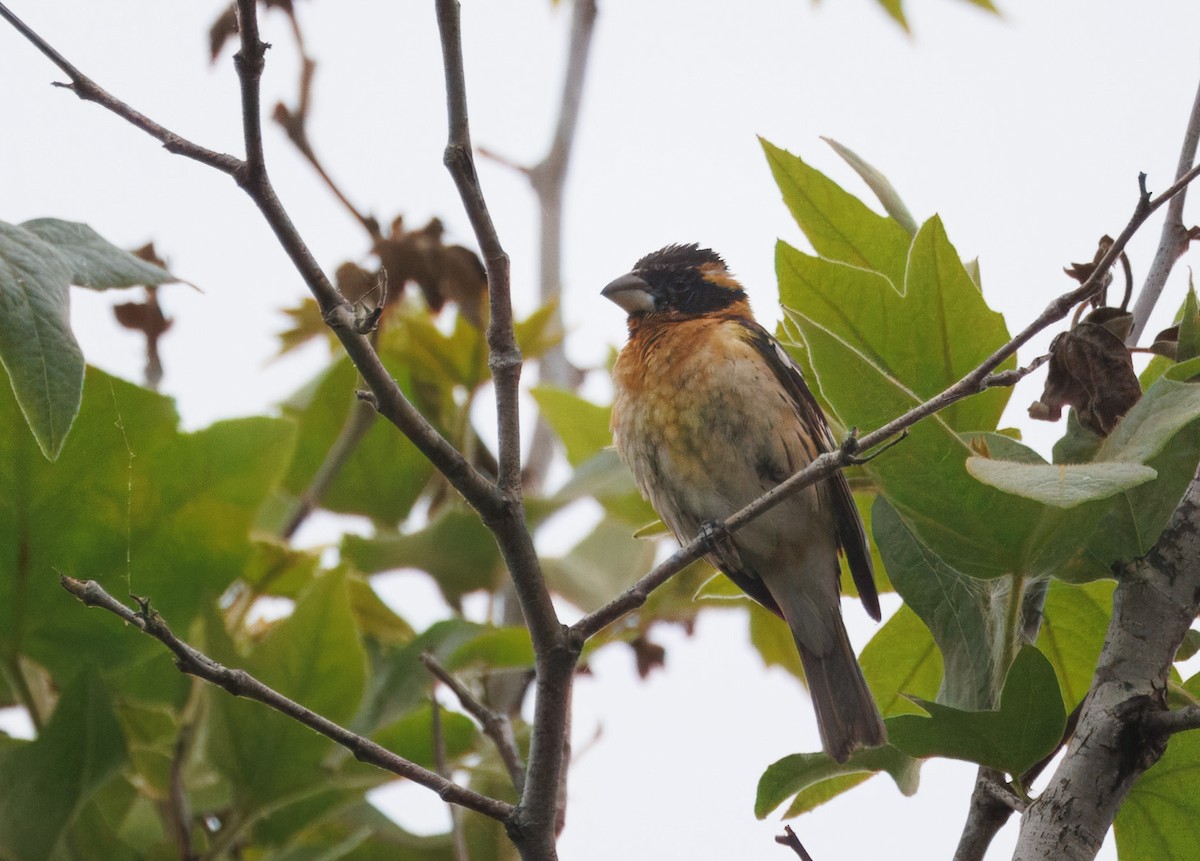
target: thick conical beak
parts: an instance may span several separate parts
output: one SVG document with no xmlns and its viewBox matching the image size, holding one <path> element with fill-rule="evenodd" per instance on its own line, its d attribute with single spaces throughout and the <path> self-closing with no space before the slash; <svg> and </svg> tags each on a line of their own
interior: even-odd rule
<svg viewBox="0 0 1200 861">
<path fill-rule="evenodd" d="M 655 302 L 649 286 L 643 279 L 632 273 L 628 273 L 619 277 L 607 285 L 602 291 L 602 295 L 622 308 L 629 314 L 652 312 L 655 308 Z"/>
</svg>

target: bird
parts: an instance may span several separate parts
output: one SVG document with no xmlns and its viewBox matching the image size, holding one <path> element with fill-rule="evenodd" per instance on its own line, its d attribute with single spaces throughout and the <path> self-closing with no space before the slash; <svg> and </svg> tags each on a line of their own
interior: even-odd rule
<svg viewBox="0 0 1200 861">
<path fill-rule="evenodd" d="M 611 429 L 618 454 L 632 472 L 637 486 L 682 545 L 715 526 L 837 445 L 828 423 L 798 367 L 776 339 L 753 318 L 746 292 L 718 253 L 693 243 L 669 245 L 638 260 L 631 271 L 606 285 L 601 294 L 627 312 L 628 339 L 614 363 Z M 788 623 L 804 669 L 824 750 L 841 763 L 856 750 L 886 744 L 886 730 L 848 638 L 841 613 L 839 553 L 845 555 L 865 611 L 878 622 L 880 611 L 866 536 L 846 477 L 839 472 L 794 494 L 714 545 L 705 558 L 752 598 Z"/>
</svg>

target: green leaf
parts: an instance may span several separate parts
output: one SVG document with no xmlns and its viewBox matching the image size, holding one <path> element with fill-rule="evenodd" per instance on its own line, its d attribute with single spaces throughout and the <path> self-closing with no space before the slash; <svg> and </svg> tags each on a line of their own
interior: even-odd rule
<svg viewBox="0 0 1200 861">
<path fill-rule="evenodd" d="M 6 371 L 19 408 L 45 457 L 50 460 L 57 458 L 79 410 L 84 376 L 84 358 L 71 330 L 69 319 L 69 289 L 72 269 L 55 248 L 24 229 L 0 221 L 0 362 Z"/>
<path fill-rule="evenodd" d="M 87 224 L 51 218 L 41 218 L 24 222 L 19 226 L 53 246 L 71 269 L 70 282 L 81 287 L 97 290 L 145 285 L 152 286 L 177 281 L 176 277 L 166 270 L 108 242 Z"/>
<path fill-rule="evenodd" d="M 373 735 L 373 740 L 395 753 L 432 771 L 436 766 L 433 733 L 433 706 L 428 704 L 415 709 Z M 441 708 L 440 720 L 445 755 L 448 762 L 452 764 L 475 749 L 478 735 L 474 724 L 469 718 L 460 713 Z"/>
<path fill-rule="evenodd" d="M 66 685 L 54 713 L 36 741 L 0 748 L 0 799 L 0 857 L 17 861 L 41 861 L 51 856 L 84 803 L 125 764 L 125 742 L 109 696 L 97 673 L 87 668 Z"/>
<path fill-rule="evenodd" d="M 301 597 L 291 615 L 274 625 L 247 659 L 225 654 L 229 647 L 220 645 L 221 634 L 212 627 L 220 621 L 209 622 L 213 648 L 225 663 L 240 664 L 268 686 L 335 722 L 346 724 L 360 704 L 366 681 L 366 656 L 356 632 L 344 575 L 334 572 L 319 578 Z M 334 747 L 333 743 L 292 719 L 259 703 L 236 698 L 219 689 L 211 692 L 212 727 L 208 753 L 230 782 L 237 806 L 244 815 L 325 785 L 328 774 L 323 763 Z"/>
<path fill-rule="evenodd" d="M 978 480 L 1000 490 L 1034 500 L 1056 508 L 1067 509 L 1089 502 L 1108 498 L 1114 495 L 1153 480 L 1158 475 L 1154 469 L 1137 463 L 1121 462 L 1103 462 L 1084 464 L 1031 464 L 971 456 L 966 462 L 967 471 Z"/>
<path fill-rule="evenodd" d="M 942 657 L 927 627 L 908 606 L 902 604 L 865 647 L 859 657 L 859 662 L 875 700 L 884 716 L 917 713 L 918 709 L 907 696 L 931 699 L 936 695 L 942 674 Z"/>
<path fill-rule="evenodd" d="M 429 653 L 444 664 L 459 647 L 488 628 L 457 618 L 451 618 L 433 624 L 408 644 L 397 646 L 371 641 L 366 642 L 370 663 L 369 688 L 361 708 L 351 723 L 351 728 L 360 733 L 370 734 L 380 727 L 395 721 L 427 700 L 433 679 L 421 662 L 421 654 Z"/>
<path fill-rule="evenodd" d="M 537 386 L 530 391 L 539 408 L 540 413 L 563 443 L 569 463 L 576 468 L 590 458 L 612 445 L 612 435 L 609 426 L 611 408 L 594 404 L 568 390 L 547 386 Z"/>
<path fill-rule="evenodd" d="M 446 662 L 447 669 L 454 670 L 480 666 L 492 669 L 499 668 L 532 667 L 534 663 L 534 653 L 528 629 L 522 626 L 485 628 L 455 650 Z"/>
<path fill-rule="evenodd" d="M 172 699 L 188 686 L 150 638 L 135 636 L 104 614 L 87 613 L 58 585 L 59 572 L 99 581 L 113 595 L 142 594 L 181 632 L 249 566 L 253 553 L 249 535 L 259 506 L 279 477 L 291 446 L 293 429 L 287 421 L 259 418 L 222 422 L 192 434 L 180 433 L 171 400 L 89 369 L 76 428 L 55 464 L 39 458 L 5 385 L 0 387 L 0 545 L 24 550 L 0 581 L 0 648 L 7 654 L 24 653 L 57 676 L 75 671 L 81 655 L 102 655 L 107 682 L 123 693 L 138 684 L 138 696 Z"/>
<path fill-rule="evenodd" d="M 1050 662 L 1056 672 L 1064 702 L 1072 708 L 1081 701 L 1090 687 L 1097 660 L 1105 639 L 1112 606 L 1113 581 L 1103 581 L 1077 586 L 1055 579 L 1050 582 L 1043 611 L 1043 618 L 1037 640 L 1037 647 Z"/>
<path fill-rule="evenodd" d="M 880 371 L 892 377 L 920 401 L 936 395 L 977 366 L 1009 338 L 1001 316 L 987 307 L 936 217 L 925 224 L 914 240 L 903 290 L 895 289 L 878 273 L 806 255 L 782 242 L 777 244 L 776 262 L 781 302 L 802 333 L 811 325 L 819 326 L 862 355 Z M 1006 389 L 995 388 L 950 406 L 939 414 L 946 423 L 960 432 L 994 430 L 1010 395 Z M 938 349 L 916 349 L 913 333 L 925 333 L 923 337 L 939 345 Z M 818 378 L 837 369 L 817 366 Z M 839 405 L 829 393 L 822 392 L 839 413 Z M 1016 366 L 1011 358 L 1002 367 Z"/>
<path fill-rule="evenodd" d="M 803 680 L 805 676 L 794 640 L 787 623 L 755 602 L 750 602 L 747 606 L 749 613 L 749 630 L 751 644 L 758 652 L 766 668 L 777 666 L 782 668 L 797 678 Z"/>
<path fill-rule="evenodd" d="M 910 610 L 918 615 L 929 629 L 941 653 L 944 671 L 936 702 L 961 709 L 975 710 L 993 707 L 1000 691 L 1003 668 L 1008 655 L 1008 646 L 1004 641 L 1003 604 L 1000 599 L 1012 589 L 1009 579 L 983 581 L 968 577 L 945 564 L 913 535 L 890 504 L 880 496 L 873 509 L 873 530 L 892 582 Z"/>
<path fill-rule="evenodd" d="M 917 703 L 931 716 L 902 715 L 887 719 L 889 739 L 895 747 L 914 757 L 942 756 L 970 761 L 1017 776 L 1052 751 L 1061 739 L 1066 716 L 1053 668 L 1035 647 L 1024 646 L 1011 664 L 997 711 L 962 711 L 922 700 Z"/>
<path fill-rule="evenodd" d="M 1191 274 L 1189 272 L 1189 286 L 1179 318 L 1179 338 L 1176 358 L 1177 362 L 1182 363 L 1200 357 L 1200 307 Z"/>
<path fill-rule="evenodd" d="M 904 796 L 914 795 L 918 787 L 920 763 L 890 746 L 856 751 L 847 762 L 839 764 L 823 753 L 789 755 L 770 765 L 759 779 L 755 804 L 755 816 L 762 820 L 786 800 L 823 782 L 853 775 L 883 772 L 889 773 Z"/>
<path fill-rule="evenodd" d="M 1121 859 L 1182 859 L 1194 856 L 1196 847 L 1200 842 L 1200 796 L 1195 790 L 1200 774 L 1200 733 L 1192 732 L 1172 734 L 1163 757 L 1136 782 L 1118 811 L 1114 824 L 1118 854 Z"/>
<path fill-rule="evenodd" d="M 355 448 L 320 501 L 321 507 L 334 512 L 363 515 L 383 523 L 396 524 L 408 514 L 432 473 L 430 463 L 407 438 L 387 421 L 375 420 Z M 298 431 L 295 452 L 283 483 L 284 489 L 297 499 L 305 492 L 321 467 L 357 402 L 354 393 L 359 377 L 348 359 L 343 358 L 324 372 L 315 388 L 285 405 L 284 412 L 296 420 Z M 413 398 L 411 378 L 408 370 L 385 358 L 384 364 L 406 394 Z"/>
<path fill-rule="evenodd" d="M 911 214 L 895 189 L 882 173 L 851 150 L 831 138 L 821 138 L 856 171 L 880 201 L 888 215 L 911 235 L 918 233 L 918 224 Z"/>
<path fill-rule="evenodd" d="M 898 291 L 903 283 L 911 237 L 904 227 L 892 219 L 875 213 L 857 198 L 843 190 L 830 179 L 795 156 L 760 138 L 768 162 L 788 208 L 817 253 L 824 258 L 882 274 Z"/>
<path fill-rule="evenodd" d="M 582 498 L 591 497 L 601 504 L 607 512 L 619 518 L 631 528 L 642 526 L 657 519 L 657 515 L 637 490 L 632 474 L 612 448 L 606 448 L 579 464 L 565 484 L 547 500 L 529 499 L 528 506 L 530 516 L 538 520 L 572 502 Z"/>
<path fill-rule="evenodd" d="M 649 571 L 656 555 L 656 543 L 634 538 L 628 526 L 623 522 L 607 516 L 565 556 L 545 558 L 542 563 L 543 573 L 551 589 L 585 612 L 592 612 L 615 597 Z"/>
<path fill-rule="evenodd" d="M 448 508 L 422 529 L 408 534 L 383 534 L 369 539 L 347 533 L 342 542 L 342 558 L 360 571 L 370 574 L 392 569 L 414 568 L 426 571 L 437 583 L 447 601 L 453 606 L 458 607 L 464 594 L 477 590 L 494 588 L 501 574 L 501 560 L 493 537 L 475 512 Z"/>
<path fill-rule="evenodd" d="M 863 467 L 912 531 L 948 565 L 970 576 L 988 578 L 1031 570 L 1042 547 L 1029 542 L 1029 535 L 1046 528 L 1046 507 L 980 484 L 966 472 L 965 462 L 972 450 L 937 414 L 915 425 L 905 440 Z M 815 385 L 836 407 L 838 420 L 846 427 L 875 428 L 916 405 L 919 398 L 896 378 L 880 370 L 857 349 L 801 314 L 791 317 L 817 371 Z"/>
<path fill-rule="evenodd" d="M 1098 450 L 1096 459 L 1112 462 L 1135 462 L 1140 458 L 1158 473 L 1156 479 L 1117 495 L 1107 506 L 1097 526 L 1081 533 L 1088 536 L 1081 541 L 1076 539 L 1074 553 L 1055 574 L 1074 583 L 1111 576 L 1111 565 L 1118 560 L 1139 557 L 1149 551 L 1166 525 L 1196 468 L 1200 454 L 1200 414 L 1197 410 L 1200 384 L 1182 382 L 1172 377 L 1176 372 L 1187 374 L 1192 363 L 1200 360 L 1192 360 L 1174 368 L 1157 380 Z M 1129 429 L 1123 426 L 1131 419 Z"/>
</svg>

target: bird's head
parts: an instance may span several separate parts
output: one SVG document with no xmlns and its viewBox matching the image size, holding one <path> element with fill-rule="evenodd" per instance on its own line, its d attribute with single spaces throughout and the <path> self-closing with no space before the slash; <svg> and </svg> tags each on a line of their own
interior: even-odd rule
<svg viewBox="0 0 1200 861">
<path fill-rule="evenodd" d="M 745 307 L 746 295 L 741 286 L 730 273 L 723 259 L 714 251 L 691 244 L 687 245 L 671 245 L 640 258 L 630 272 L 614 280 L 603 289 L 602 294 L 627 312 L 632 321 L 649 315 L 666 314 L 676 317 L 696 317 L 722 311 L 737 305 Z"/>
</svg>

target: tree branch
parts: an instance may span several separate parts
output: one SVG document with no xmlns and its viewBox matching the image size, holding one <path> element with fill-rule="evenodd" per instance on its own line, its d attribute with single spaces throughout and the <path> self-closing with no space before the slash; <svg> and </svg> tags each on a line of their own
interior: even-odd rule
<svg viewBox="0 0 1200 861">
<path fill-rule="evenodd" d="M 802 861 L 813 861 L 812 857 L 807 851 L 790 825 L 785 825 L 785 835 L 775 836 L 775 842 L 781 845 L 791 848 L 798 858 Z"/>
<path fill-rule="evenodd" d="M 458 0 L 436 0 L 437 18 L 442 45 L 448 109 L 448 141 L 444 158 L 473 227 L 487 269 L 490 310 L 487 340 L 496 395 L 499 436 L 499 487 L 502 497 L 501 511 L 483 517 L 497 541 L 514 586 L 535 651 L 535 709 L 526 778 L 516 816 L 508 825 L 508 833 L 526 861 L 556 859 L 559 790 L 569 719 L 570 689 L 579 652 L 571 647 L 553 605 L 525 519 L 521 480 L 518 388 L 522 361 L 514 336 L 509 276 L 509 260 L 500 243 L 476 174 L 469 129 Z"/>
<path fill-rule="evenodd" d="M 1133 310 L 1133 324 L 1126 343 L 1132 345 L 1137 343 L 1161 294 L 1170 273 L 1179 259 L 1186 251 L 1191 241 L 1191 235 L 1184 225 L 1182 216 L 1186 193 L 1182 191 L 1172 199 L 1165 215 L 1160 242 Z M 1200 87 L 1198 87 L 1183 140 L 1176 175 L 1181 178 L 1194 165 L 1200 133 Z"/>
<path fill-rule="evenodd" d="M 1166 711 L 1167 676 L 1178 649 L 1200 606 L 1200 568 L 1194 563 L 1200 556 L 1200 474 L 1198 470 L 1164 531 L 1147 556 L 1118 570 L 1118 585 L 1113 597 L 1113 612 L 1091 687 L 1082 707 L 1078 727 L 1051 782 L 1023 816 L 1020 836 L 1014 858 L 1023 861 L 1082 861 L 1093 858 L 1134 782 L 1163 755 L 1168 731 L 1188 728 L 1197 718 L 1195 706 L 1173 714 Z"/>
<path fill-rule="evenodd" d="M 597 10 L 595 0 L 574 0 L 571 35 L 555 133 L 549 150 L 541 162 L 523 172 L 528 178 L 539 203 L 541 235 L 539 245 L 539 303 L 544 305 L 562 296 L 562 241 L 565 183 L 576 132 Z M 544 420 L 539 420 L 535 427 L 524 476 L 526 487 L 538 487 L 543 479 L 554 451 L 552 432 Z M 563 345 L 559 343 L 548 348 L 538 364 L 539 381 L 572 390 L 577 388 L 579 374 L 568 362 Z M 561 331 L 564 327 L 561 300 L 553 311 L 553 323 Z"/>
<path fill-rule="evenodd" d="M 972 794 L 967 818 L 954 857 L 954 861 L 983 861 L 991 842 L 1015 810 L 1023 809 L 1023 805 L 1003 784 L 1003 775 L 991 769 L 980 767 Z"/>
<path fill-rule="evenodd" d="M 481 702 L 429 653 L 424 653 L 419 657 L 427 670 L 451 690 L 464 708 L 481 723 L 485 734 L 493 742 L 518 793 L 522 792 L 525 780 L 524 767 L 516 743 L 511 724 L 507 717 L 492 710 Z"/>
<path fill-rule="evenodd" d="M 1185 731 L 1200 729 L 1200 705 L 1193 704 L 1176 710 L 1171 710 L 1155 713 L 1148 716 L 1146 722 L 1147 730 L 1166 736 Z"/>
<path fill-rule="evenodd" d="M 445 740 L 442 728 L 441 713 L 441 707 L 435 697 L 431 701 L 432 729 L 436 773 L 447 779 L 451 779 L 446 760 Z M 452 822 L 452 832 L 455 857 L 455 861 L 470 861 L 465 832 L 460 811 L 455 805 L 451 804 L 449 810 Z"/>
<path fill-rule="evenodd" d="M 359 760 L 434 790 L 444 800 L 475 811 L 503 823 L 515 812 L 511 805 L 470 790 L 391 752 L 374 742 L 332 722 L 262 683 L 245 671 L 227 668 L 180 640 L 158 614 L 146 607 L 136 612 L 111 596 L 96 581 L 75 579 L 64 575 L 60 577 L 61 585 L 87 606 L 102 608 L 163 643 L 175 655 L 176 665 L 181 672 L 203 679 L 237 696 L 258 701 L 320 733 L 348 750 Z"/>
<path fill-rule="evenodd" d="M 373 425 L 377 414 L 375 406 L 370 402 L 355 398 L 341 429 L 307 488 L 303 491 L 281 533 L 281 538 L 290 540 L 305 520 L 319 504 L 330 487 Z"/>
</svg>

